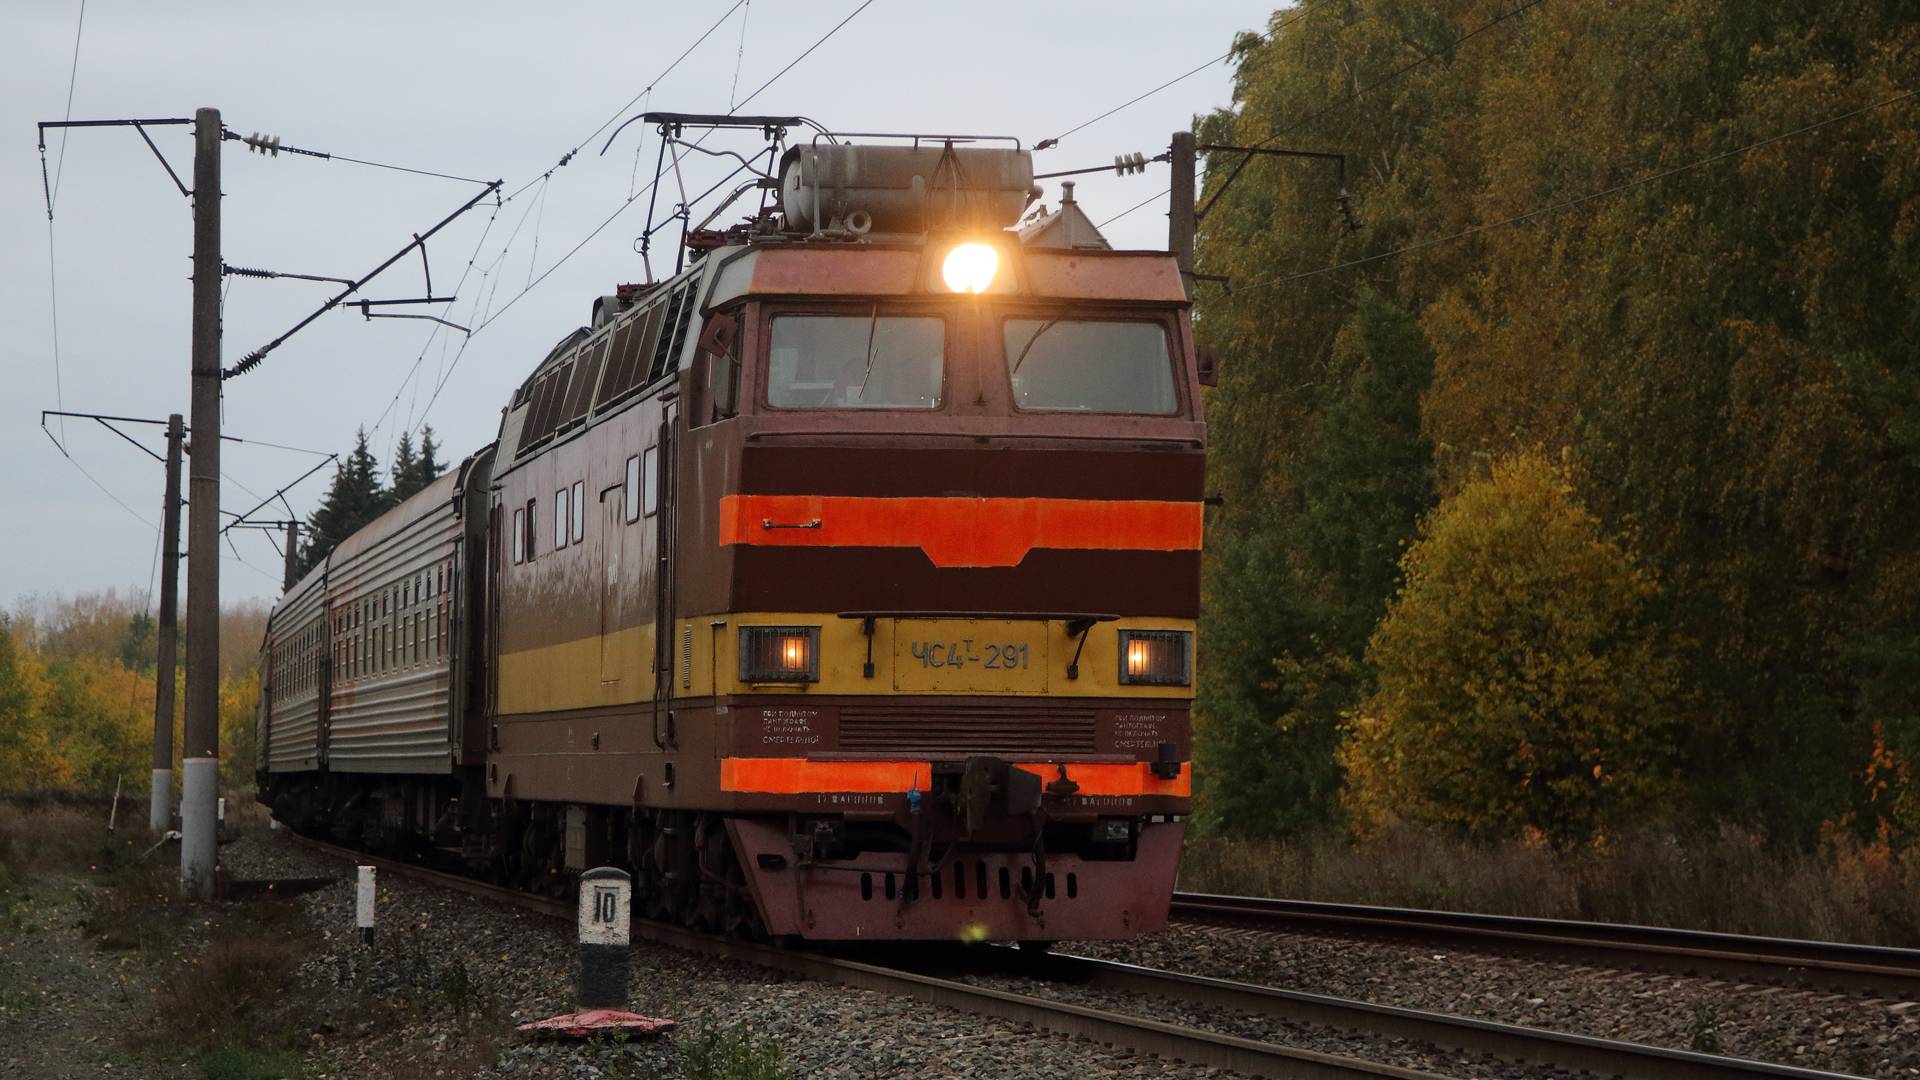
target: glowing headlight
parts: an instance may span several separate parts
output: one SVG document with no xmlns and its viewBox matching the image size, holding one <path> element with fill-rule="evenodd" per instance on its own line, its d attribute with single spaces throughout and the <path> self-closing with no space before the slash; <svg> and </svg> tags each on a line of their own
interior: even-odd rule
<svg viewBox="0 0 1920 1080">
<path fill-rule="evenodd" d="M 998 253 L 991 245 L 977 243 L 962 243 L 953 248 L 947 255 L 942 266 L 943 279 L 948 288 L 957 293 L 980 294 L 990 287 L 997 271 Z"/>
<path fill-rule="evenodd" d="M 1120 683 L 1126 684 L 1185 686 L 1191 684 L 1191 633 L 1184 631 L 1120 630 Z"/>
<path fill-rule="evenodd" d="M 740 677 L 743 682 L 764 682 L 793 683 L 818 681 L 819 628 L 795 626 L 753 626 L 740 628 Z"/>
</svg>

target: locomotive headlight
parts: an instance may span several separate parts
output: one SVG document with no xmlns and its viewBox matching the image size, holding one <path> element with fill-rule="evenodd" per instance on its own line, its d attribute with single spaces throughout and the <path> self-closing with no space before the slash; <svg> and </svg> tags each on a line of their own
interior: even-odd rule
<svg viewBox="0 0 1920 1080">
<path fill-rule="evenodd" d="M 1119 631 L 1120 641 L 1119 681 L 1123 684 L 1182 686 L 1191 684 L 1192 634 L 1186 631 L 1123 630 Z"/>
<path fill-rule="evenodd" d="M 949 289 L 956 293 L 977 294 L 984 293 L 992 284 L 998 269 L 998 252 L 991 245 L 973 242 L 958 244 L 947 254 L 942 265 L 943 280 Z"/>
<path fill-rule="evenodd" d="M 740 630 L 740 678 L 743 682 L 784 683 L 814 682 L 818 680 L 819 628 L 806 626 L 746 626 Z"/>
</svg>

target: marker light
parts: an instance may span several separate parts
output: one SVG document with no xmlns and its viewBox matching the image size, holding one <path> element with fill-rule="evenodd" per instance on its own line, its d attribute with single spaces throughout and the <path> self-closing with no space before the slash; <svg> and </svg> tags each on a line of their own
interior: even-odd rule
<svg viewBox="0 0 1920 1080">
<path fill-rule="evenodd" d="M 957 293 L 980 294 L 990 287 L 997 271 L 998 253 L 991 245 L 970 242 L 957 245 L 946 255 L 942 268 L 943 279 L 948 288 Z"/>
<path fill-rule="evenodd" d="M 795 626 L 751 626 L 740 628 L 740 679 L 745 682 L 796 683 L 817 681 L 819 628 Z"/>
<path fill-rule="evenodd" d="M 1119 682 L 1126 684 L 1185 686 L 1191 684 L 1191 633 L 1184 631 L 1121 630 Z"/>
</svg>

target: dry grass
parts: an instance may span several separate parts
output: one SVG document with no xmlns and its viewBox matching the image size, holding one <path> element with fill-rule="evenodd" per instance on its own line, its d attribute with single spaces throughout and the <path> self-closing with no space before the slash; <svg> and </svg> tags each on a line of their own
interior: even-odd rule
<svg viewBox="0 0 1920 1080">
<path fill-rule="evenodd" d="M 46 873 L 85 871 L 99 864 L 117 846 L 108 831 L 106 809 L 72 805 L 49 801 L 18 803 L 10 801 L 0 802 L 0 880 L 18 882 Z M 123 827 L 121 840 L 131 843 L 131 833 Z"/>
<path fill-rule="evenodd" d="M 1920 947 L 1920 851 L 1899 859 L 1883 842 L 1864 844 L 1836 832 L 1813 853 L 1778 849 L 1737 828 L 1686 834 L 1648 833 L 1620 838 L 1604 848 L 1564 854 L 1518 843 L 1482 846 L 1402 825 L 1360 844 L 1333 837 L 1295 841 L 1242 841 L 1216 837 L 1189 838 L 1180 872 L 1183 890 L 1683 927 L 1729 932 Z"/>
</svg>

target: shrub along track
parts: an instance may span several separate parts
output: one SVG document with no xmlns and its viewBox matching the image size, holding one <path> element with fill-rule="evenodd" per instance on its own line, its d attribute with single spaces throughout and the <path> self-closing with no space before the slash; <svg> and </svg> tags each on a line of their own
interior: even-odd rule
<svg viewBox="0 0 1920 1080">
<path fill-rule="evenodd" d="M 1773 1077 L 1834 1080 L 1840 1074 L 1660 1048 L 1289 991 L 1072 956 L 1028 956 L 1007 948 L 975 953 L 999 972 L 1031 976 L 1044 985 L 1065 983 L 1102 990 L 1204 1004 L 1376 1036 L 1425 1042 L 1471 1055 L 1488 1055 L 1516 1063 L 1606 1075 L 1657 1078 Z M 1434 1073 L 1258 1040 L 951 979 L 891 964 L 876 964 L 823 952 L 790 950 L 635 918 L 632 933 L 654 943 L 969 1012 L 1021 1022 L 1052 1032 L 1205 1067 L 1229 1069 L 1250 1075 L 1319 1078 L 1385 1077 L 1430 1080 Z M 317 851 L 572 922 L 575 905 L 435 869 L 400 862 L 294 835 L 295 842 Z"/>
<path fill-rule="evenodd" d="M 1909 1000 L 1920 998 L 1920 950 L 1616 924 L 1261 898 L 1175 893 L 1172 915 L 1175 920 L 1203 925 L 1409 941 L 1437 947 L 1544 956 L 1578 963 L 1712 977 L 1765 985 L 1795 984 L 1817 989 Z"/>
</svg>

